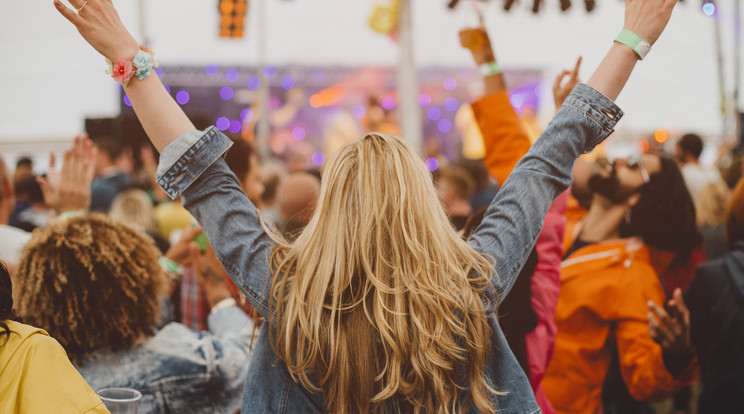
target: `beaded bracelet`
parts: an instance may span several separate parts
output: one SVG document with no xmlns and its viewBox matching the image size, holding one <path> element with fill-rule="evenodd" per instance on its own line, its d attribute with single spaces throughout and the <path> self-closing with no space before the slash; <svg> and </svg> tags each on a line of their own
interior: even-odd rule
<svg viewBox="0 0 744 414">
<path fill-rule="evenodd" d="M 153 68 L 158 67 L 158 63 L 153 58 L 154 52 L 141 44 L 133 60 L 120 59 L 114 62 L 107 58 L 108 69 L 106 73 L 111 75 L 115 81 L 126 87 L 132 77 L 136 76 L 138 80 L 143 80 L 150 75 Z"/>
</svg>

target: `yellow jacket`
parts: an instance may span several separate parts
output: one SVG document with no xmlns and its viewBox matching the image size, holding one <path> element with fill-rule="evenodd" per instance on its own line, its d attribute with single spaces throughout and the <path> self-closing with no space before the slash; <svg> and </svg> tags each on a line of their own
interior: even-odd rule
<svg viewBox="0 0 744 414">
<path fill-rule="evenodd" d="M 47 334 L 44 330 L 12 321 L 6 321 L 11 333 L 0 340 L 0 413 L 27 413 L 31 414 L 42 413 L 110 413 L 71 363 L 61 345 Z"/>
</svg>

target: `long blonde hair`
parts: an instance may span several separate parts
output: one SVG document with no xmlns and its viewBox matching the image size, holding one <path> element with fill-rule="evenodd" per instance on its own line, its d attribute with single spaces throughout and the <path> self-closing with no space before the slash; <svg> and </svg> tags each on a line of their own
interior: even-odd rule
<svg viewBox="0 0 744 414">
<path fill-rule="evenodd" d="M 473 402 L 482 412 L 493 412 L 495 408 L 490 396 L 497 393 L 483 373 L 491 355 L 490 326 L 486 316 L 483 292 L 490 287 L 493 263 L 462 240 L 453 229 L 440 203 L 429 173 L 422 162 L 402 140 L 394 136 L 376 133 L 341 148 L 326 164 L 318 205 L 310 222 L 295 242 L 290 244 L 276 235 L 277 246 L 271 255 L 273 310 L 269 319 L 272 345 L 294 379 L 310 390 L 322 393 L 331 413 L 386 412 L 392 409 L 431 413 L 464 412 Z M 466 387 L 472 396 L 465 402 L 457 393 Z"/>
</svg>

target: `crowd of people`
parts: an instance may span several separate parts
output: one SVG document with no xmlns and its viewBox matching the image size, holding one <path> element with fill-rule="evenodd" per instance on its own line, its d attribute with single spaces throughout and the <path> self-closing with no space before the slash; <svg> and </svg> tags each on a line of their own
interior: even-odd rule
<svg viewBox="0 0 744 414">
<path fill-rule="evenodd" d="M 738 413 L 744 405 L 744 180 L 724 180 L 718 170 L 699 162 L 705 141 L 695 133 L 681 136 L 670 151 L 653 151 L 613 160 L 586 154 L 607 138 L 624 113 L 614 103 L 633 70 L 665 29 L 676 0 L 627 0 L 623 30 L 586 84 L 579 81 L 580 62 L 557 76 L 553 90 L 557 112 L 538 140 L 531 140 L 510 102 L 505 79 L 484 26 L 460 31 L 462 46 L 470 50 L 483 75 L 484 95 L 470 105 L 484 144 L 485 158 L 447 163 L 431 174 L 417 151 L 397 136 L 373 131 L 336 151 L 320 170 L 286 172 L 267 165 L 250 142 L 213 129 L 197 130 L 151 71 L 152 53 L 132 38 L 109 0 L 70 0 L 74 10 L 55 0 L 55 6 L 110 63 L 112 76 L 122 84 L 152 144 L 139 149 L 107 137 L 80 135 L 47 173 L 36 177 L 30 157 L 17 160 L 14 171 L 0 158 L 0 412 L 110 412 L 95 392 L 108 388 L 130 388 L 140 392 L 139 413 L 388 413 L 660 413 L 658 401 L 668 399 L 676 413 Z"/>
</svg>

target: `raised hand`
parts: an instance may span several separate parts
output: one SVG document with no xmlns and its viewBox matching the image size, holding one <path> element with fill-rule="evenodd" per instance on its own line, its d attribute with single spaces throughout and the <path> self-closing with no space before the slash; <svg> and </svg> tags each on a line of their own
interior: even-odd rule
<svg viewBox="0 0 744 414">
<path fill-rule="evenodd" d="M 58 174 L 50 173 L 48 178 L 38 178 L 37 180 L 41 188 L 46 204 L 54 208 L 58 214 L 69 211 L 87 211 L 90 204 L 91 186 L 94 176 L 96 159 L 98 151 L 85 134 L 75 138 L 72 148 L 65 152 L 61 170 Z M 49 161 L 53 168 L 53 156 Z"/>
<path fill-rule="evenodd" d="M 54 0 L 54 4 L 58 11 L 74 25 L 85 40 L 105 57 L 113 61 L 120 59 L 132 60 L 138 49 L 138 44 L 123 24 L 111 0 L 68 0 L 75 10 L 71 9 L 63 4 L 60 0 Z"/>
<path fill-rule="evenodd" d="M 219 261 L 211 245 L 208 245 L 206 250 L 202 253 L 196 243 L 192 242 L 190 246 L 191 257 L 194 268 L 197 281 L 204 291 L 208 304 L 212 307 L 224 299 L 231 297 L 231 293 L 226 282 L 226 273 L 223 267 Z"/>
<path fill-rule="evenodd" d="M 573 70 L 572 71 L 564 70 L 558 75 L 553 86 L 554 101 L 556 109 L 560 108 L 565 100 L 576 85 L 580 82 L 578 74 L 582 59 L 582 57 L 579 57 Z M 565 77 L 569 78 L 564 82 Z"/>
<path fill-rule="evenodd" d="M 651 311 L 648 315 L 649 325 L 649 332 L 651 336 L 656 342 L 660 344 L 664 353 L 674 357 L 690 354 L 691 348 L 689 329 L 690 324 L 689 311 L 683 301 L 681 290 L 678 287 L 673 294 L 673 298 L 668 301 L 668 312 L 656 303 L 650 301 L 648 305 Z"/>
<path fill-rule="evenodd" d="M 643 38 L 647 42 L 652 45 L 656 42 L 666 26 L 671 16 L 672 12 L 677 0 L 625 0 L 625 18 L 623 28 L 629 30 Z"/>
</svg>

